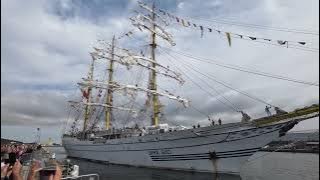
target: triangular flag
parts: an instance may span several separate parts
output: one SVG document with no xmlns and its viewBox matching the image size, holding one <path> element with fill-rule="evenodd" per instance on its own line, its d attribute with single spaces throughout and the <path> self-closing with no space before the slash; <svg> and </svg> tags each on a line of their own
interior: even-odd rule
<svg viewBox="0 0 320 180">
<path fill-rule="evenodd" d="M 277 40 L 278 44 L 282 45 L 286 44 L 287 41 L 278 40 L 278 42 Z"/>
<path fill-rule="evenodd" d="M 182 19 L 181 18 L 182 25 L 185 27 L 187 27 L 185 24 L 184 20 Z"/>
<path fill-rule="evenodd" d="M 203 30 L 203 26 L 199 26 L 201 31 L 201 39 L 203 36 L 203 32 L 204 34 Z"/>
<path fill-rule="evenodd" d="M 229 32 L 226 32 L 226 34 L 228 41 L 229 47 L 231 47 L 231 37 Z"/>
</svg>

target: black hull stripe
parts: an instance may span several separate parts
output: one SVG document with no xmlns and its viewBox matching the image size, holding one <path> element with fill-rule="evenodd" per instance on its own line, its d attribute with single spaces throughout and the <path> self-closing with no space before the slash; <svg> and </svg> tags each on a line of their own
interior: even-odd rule
<svg viewBox="0 0 320 180">
<path fill-rule="evenodd" d="M 191 160 L 200 160 L 209 159 L 209 157 L 203 157 L 201 158 L 188 158 L 174 159 L 154 159 L 156 160 L 152 159 L 152 161 L 176 161 Z"/>
<path fill-rule="evenodd" d="M 235 155 L 236 154 L 253 153 L 256 152 L 261 148 L 257 148 L 259 149 L 249 151 L 241 152 L 227 153 L 217 153 L 218 156 Z"/>
<path fill-rule="evenodd" d="M 225 156 L 217 157 L 221 159 L 222 158 L 230 158 L 239 157 L 250 156 L 254 154 L 255 153 L 250 153 L 246 154 L 239 155 L 229 156 Z"/>
<path fill-rule="evenodd" d="M 242 138 L 226 141 L 223 140 L 219 142 L 207 143 L 194 145 L 182 146 L 166 148 L 163 148 L 164 149 L 178 149 L 183 148 L 194 147 L 208 145 L 217 144 L 227 142 L 237 141 L 245 139 L 252 138 L 263 135 L 263 134 L 267 134 L 272 133 L 279 130 L 280 129 L 275 129 L 275 130 L 262 133 L 254 136 L 250 136 L 248 137 Z M 103 152 L 115 152 L 132 151 L 143 151 L 154 150 L 158 150 L 162 148 L 155 148 L 145 149 L 125 150 L 108 150 L 110 151 L 102 150 L 91 150 L 83 149 L 85 150 L 74 149 L 66 148 L 69 150 L 76 151 L 80 151 Z M 108 146 L 108 144 L 106 144 L 103 146 Z M 73 145 L 72 145 L 70 146 L 75 146 Z"/>
<path fill-rule="evenodd" d="M 187 158 L 204 157 L 209 157 L 209 153 L 205 153 L 207 154 L 202 154 L 190 156 L 174 156 L 176 155 L 168 156 L 149 156 L 153 159 L 173 159 L 178 158 L 176 159 L 183 158 Z M 216 154 L 217 157 L 224 157 L 231 156 L 235 155 L 234 156 L 246 154 L 252 154 L 258 151 L 249 151 L 247 152 L 241 152 L 230 154 Z"/>
<path fill-rule="evenodd" d="M 188 158 L 205 157 L 209 157 L 209 153 L 204 153 L 206 154 L 191 155 L 193 156 L 187 155 L 181 156 L 183 155 L 177 156 L 173 155 L 169 156 L 149 156 L 153 159 L 171 159 Z M 221 155 L 217 153 L 216 156 L 219 158 L 224 157 L 235 156 L 247 154 L 252 154 L 258 151 L 259 150 L 255 150 L 255 151 L 238 152 L 230 154 L 231 153 L 227 154 L 221 154 Z"/>
<path fill-rule="evenodd" d="M 236 133 L 244 131 L 255 130 L 261 129 L 262 128 L 266 128 L 270 126 L 276 126 L 288 123 L 290 121 L 282 123 L 267 126 L 259 127 L 247 128 L 249 129 L 235 131 L 212 134 L 207 133 L 207 132 L 212 131 L 214 131 L 218 129 L 213 129 L 201 131 L 194 132 L 197 133 L 206 133 L 203 135 L 188 137 L 187 137 L 172 139 L 158 140 L 154 140 L 139 142 L 134 142 L 110 144 L 76 144 L 72 146 L 96 146 L 115 145 L 132 144 L 150 143 L 154 142 L 169 141 L 173 141 L 187 139 L 191 139 L 195 138 L 211 136 L 216 135 L 220 135 L 232 133 Z M 281 128 L 277 128 L 278 131 Z"/>
<path fill-rule="evenodd" d="M 209 154 L 205 154 L 207 155 L 201 155 L 189 156 L 177 157 L 171 156 L 173 157 L 153 157 L 151 156 L 152 159 L 176 159 L 191 158 L 204 157 L 208 158 L 209 156 Z"/>
<path fill-rule="evenodd" d="M 210 160 L 210 158 L 208 157 L 202 157 L 198 158 L 194 157 L 196 158 L 184 158 L 168 159 L 152 159 L 152 161 L 178 161 L 193 160 L 203 160 L 205 159 Z M 220 156 L 222 157 L 217 156 L 216 159 L 230 158 L 241 157 L 250 156 L 254 153 L 249 153 L 247 154 L 238 155 L 232 156 Z"/>
<path fill-rule="evenodd" d="M 216 155 L 227 155 L 238 154 L 250 152 L 255 152 L 261 149 L 262 148 L 250 148 L 246 149 L 236 150 L 220 152 L 216 152 Z M 209 155 L 209 153 L 198 153 L 196 154 L 184 154 L 168 155 L 153 155 L 150 157 L 183 157 L 194 156 Z"/>
<path fill-rule="evenodd" d="M 209 155 L 209 153 L 198 153 L 196 154 L 183 154 L 169 155 L 151 155 L 151 157 L 161 157 L 170 156 L 168 157 L 173 156 L 189 156 L 204 155 Z"/>
<path fill-rule="evenodd" d="M 192 159 L 205 158 L 210 159 L 210 156 L 208 155 L 206 156 L 200 156 L 184 157 L 175 157 L 159 158 L 150 158 L 153 160 L 171 160 L 178 159 L 176 160 L 183 159 Z M 216 159 L 221 158 L 236 157 L 250 155 L 254 154 L 254 152 L 247 152 L 249 153 L 245 153 L 234 155 L 218 156 L 215 157 Z"/>
<path fill-rule="evenodd" d="M 237 150 L 228 151 L 220 152 L 216 152 L 217 154 L 224 153 L 237 152 L 244 151 L 255 150 L 259 150 L 262 148 L 258 147 L 256 148 L 252 148 Z"/>
</svg>

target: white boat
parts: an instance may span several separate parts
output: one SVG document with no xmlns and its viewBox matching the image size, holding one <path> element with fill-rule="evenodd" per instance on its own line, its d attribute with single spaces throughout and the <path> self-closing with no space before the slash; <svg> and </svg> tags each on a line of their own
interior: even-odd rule
<svg viewBox="0 0 320 180">
<path fill-rule="evenodd" d="M 159 123 L 161 105 L 158 97 L 165 97 L 179 102 L 186 106 L 190 102 L 180 96 L 176 96 L 167 91 L 161 92 L 157 90 L 156 75 L 161 75 L 175 80 L 181 83 L 184 82 L 180 74 L 173 71 L 167 66 L 162 65 L 155 61 L 155 47 L 156 49 L 155 37 L 161 38 L 174 45 L 170 35 L 156 22 L 155 18 L 162 20 L 156 12 L 155 7 L 149 7 L 145 4 L 139 3 L 140 7 L 149 13 L 148 17 L 140 14 L 135 18 L 131 18 L 133 25 L 150 33 L 152 38 L 150 45 L 151 51 L 151 58 L 136 54 L 127 49 L 115 46 L 115 37 L 110 44 L 102 41 L 105 47 L 95 48 L 92 54 L 92 61 L 88 75 L 79 85 L 83 88 L 83 101 L 78 102 L 72 101 L 73 106 L 85 108 L 82 132 L 76 131 L 77 120 L 72 124 L 70 133 L 63 136 L 62 142 L 69 157 L 126 165 L 177 170 L 204 172 L 239 174 L 241 165 L 253 154 L 271 141 L 283 135 L 301 120 L 311 118 L 319 115 L 319 106 L 315 105 L 289 113 L 285 112 L 274 106 L 277 111 L 276 115 L 253 120 L 245 113 L 240 111 L 243 117 L 243 122 L 216 125 L 187 129 L 183 127 L 172 127 Z M 146 93 L 152 108 L 152 124 L 149 128 L 115 129 L 111 128 L 111 124 L 113 111 L 141 112 L 125 106 L 117 106 L 113 104 L 113 95 L 114 91 L 123 91 L 131 96 L 138 92 Z M 137 85 L 128 85 L 115 82 L 113 76 L 114 63 L 130 68 L 135 66 L 150 70 L 149 85 L 145 88 Z M 96 131 L 89 128 L 90 115 L 96 112 L 98 107 L 104 108 L 106 121 L 105 126 L 106 131 Z M 108 80 L 96 82 L 93 71 L 95 62 L 99 59 L 109 60 L 109 75 Z M 100 103 L 101 91 L 106 91 L 106 102 Z M 98 89 L 98 101 L 91 97 L 94 89 Z M 247 93 L 239 92 L 249 97 Z M 95 121 L 90 126 L 95 127 Z M 268 103 L 258 99 L 261 102 Z"/>
</svg>

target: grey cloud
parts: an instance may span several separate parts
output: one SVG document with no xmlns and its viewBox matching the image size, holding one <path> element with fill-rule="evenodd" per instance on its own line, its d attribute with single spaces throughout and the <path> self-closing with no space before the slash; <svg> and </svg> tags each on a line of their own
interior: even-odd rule
<svg viewBox="0 0 320 180">
<path fill-rule="evenodd" d="M 40 125 L 44 125 L 48 126 L 53 125 L 60 125 L 62 120 L 65 121 L 67 117 L 67 97 L 63 96 L 63 95 L 56 92 L 43 92 L 21 91 L 19 92 L 14 92 L 7 94 L 1 98 L 1 123 L 5 125 L 21 125 L 23 124 L 29 126 Z"/>
</svg>

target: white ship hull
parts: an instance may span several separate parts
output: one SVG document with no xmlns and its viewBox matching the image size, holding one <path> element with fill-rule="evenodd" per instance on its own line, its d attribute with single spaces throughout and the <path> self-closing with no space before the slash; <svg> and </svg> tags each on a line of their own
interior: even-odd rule
<svg viewBox="0 0 320 180">
<path fill-rule="evenodd" d="M 259 150 L 263 146 L 279 137 L 279 131 L 293 122 L 287 122 L 258 128 L 245 124 L 238 123 L 219 126 L 198 128 L 154 135 L 149 135 L 119 139 L 108 140 L 104 143 L 95 143 L 92 141 L 82 141 L 76 138 L 68 137 L 63 137 L 63 144 L 69 157 L 81 158 L 91 160 L 104 161 L 109 163 L 129 165 L 141 167 L 147 167 L 180 170 L 203 172 L 239 174 L 241 165 L 253 154 Z"/>
</svg>

